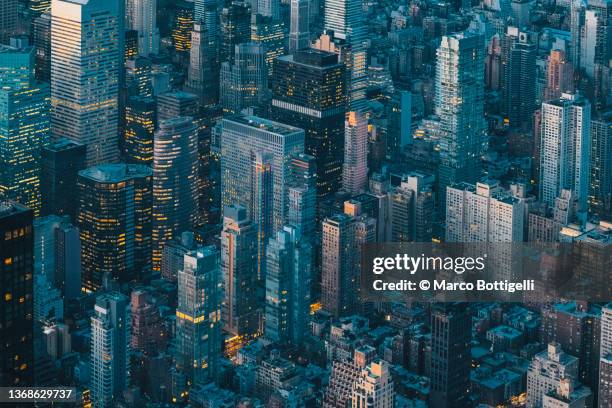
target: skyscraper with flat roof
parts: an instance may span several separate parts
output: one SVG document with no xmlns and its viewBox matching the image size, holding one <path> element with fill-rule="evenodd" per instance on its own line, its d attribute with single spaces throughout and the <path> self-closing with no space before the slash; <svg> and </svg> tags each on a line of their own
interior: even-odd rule
<svg viewBox="0 0 612 408">
<path fill-rule="evenodd" d="M 199 192 L 198 179 L 198 140 L 197 129 L 191 117 L 178 117 L 161 121 L 154 139 L 153 180 L 153 227 L 152 232 L 153 244 L 153 269 L 160 270 L 163 245 L 181 233 L 193 229 L 198 223 L 198 196 Z"/>
<path fill-rule="evenodd" d="M 0 302 L 0 336 L 3 340 L 0 350 L 0 381 L 3 386 L 31 386 L 33 379 L 33 299 L 34 249 L 33 212 L 26 207 L 16 203 L 7 201 L 0 201 L 0 267 L 3 296 Z"/>
<path fill-rule="evenodd" d="M 323 196 L 337 191 L 342 185 L 342 165 L 344 157 L 344 119 L 346 106 L 345 93 L 346 86 L 345 66 L 338 62 L 337 55 L 314 49 L 309 49 L 275 59 L 274 69 L 275 73 L 272 79 L 272 98 L 271 117 L 275 120 L 303 128 L 305 132 L 305 153 L 316 157 L 318 173 L 317 184 L 318 195 Z"/>
<path fill-rule="evenodd" d="M 62 138 L 55 141 L 49 145 L 42 149 L 41 160 L 42 167 L 41 172 L 41 186 L 42 206 L 41 215 L 48 215 L 53 214 L 60 215 L 68 214 L 75 223 L 78 204 L 73 198 L 72 195 L 76 189 L 78 172 L 85 168 L 86 146 Z"/>
<path fill-rule="evenodd" d="M 435 87 L 435 109 L 440 121 L 440 163 L 439 167 L 438 192 L 439 211 L 443 216 L 446 203 L 446 187 L 455 182 L 464 182 L 475 183 L 480 178 L 481 168 L 481 155 L 485 149 L 486 124 L 484 117 L 484 43 L 483 36 L 469 33 L 459 33 L 442 37 L 441 43 L 437 51 Z"/>
<path fill-rule="evenodd" d="M 129 386 L 130 356 L 130 346 L 131 316 L 128 297 L 118 292 L 111 292 L 98 295 L 94 308 L 94 314 L 91 318 L 91 343 L 90 348 L 91 386 L 92 398 L 96 407 L 109 408 L 116 406 L 117 400 L 122 397 L 122 392 Z"/>
<path fill-rule="evenodd" d="M 272 156 L 271 163 L 273 197 L 272 210 L 273 218 L 272 232 L 279 230 L 286 221 L 287 213 L 287 189 L 290 175 L 289 168 L 291 155 L 304 152 L 304 130 L 295 127 L 253 116 L 236 115 L 223 119 L 221 123 L 221 177 L 222 205 L 226 206 L 234 204 L 239 204 L 247 209 L 249 218 L 251 218 L 252 204 L 254 199 L 253 192 L 253 162 L 257 153 L 268 153 Z"/>
<path fill-rule="evenodd" d="M 263 296 L 260 300 L 259 284 L 257 274 L 258 270 L 257 253 L 258 255 L 257 226 L 247 218 L 247 213 L 244 207 L 232 205 L 224 207 L 223 229 L 221 233 L 221 267 L 224 285 L 223 317 L 225 330 L 234 335 L 243 337 L 247 339 L 252 338 L 260 332 L 260 317 L 263 307 Z"/>
<path fill-rule="evenodd" d="M 563 94 L 561 98 L 543 103 L 541 111 L 540 155 L 539 199 L 551 206 L 564 188 L 573 191 L 579 213 L 587 210 L 587 202 L 589 178 L 590 142 L 590 129 L 591 107 L 589 101 L 579 95 Z"/>
<path fill-rule="evenodd" d="M 77 222 L 80 231 L 82 252 L 82 285 L 87 290 L 96 290 L 100 288 L 105 275 L 123 282 L 127 282 L 140 278 L 148 273 L 151 267 L 151 208 L 153 199 L 152 184 L 153 171 L 148 167 L 140 165 L 111 164 L 92 167 L 79 172 L 78 185 L 79 203 Z"/>
<path fill-rule="evenodd" d="M 219 253 L 213 246 L 196 249 L 185 254 L 183 269 L 178 272 L 178 304 L 176 312 L 176 334 L 177 344 L 175 358 L 178 370 L 182 372 L 190 383 L 204 383 L 215 378 L 218 373 L 222 350 L 221 325 L 221 307 L 222 291 L 219 260 Z"/>
<path fill-rule="evenodd" d="M 122 27 L 123 11 L 119 0 L 90 0 L 84 1 L 62 0 L 53 0 L 51 10 L 51 123 L 52 133 L 55 138 L 63 137 L 87 146 L 87 166 L 93 166 L 98 164 L 115 162 L 119 159 L 118 136 L 118 96 L 123 47 Z"/>
</svg>

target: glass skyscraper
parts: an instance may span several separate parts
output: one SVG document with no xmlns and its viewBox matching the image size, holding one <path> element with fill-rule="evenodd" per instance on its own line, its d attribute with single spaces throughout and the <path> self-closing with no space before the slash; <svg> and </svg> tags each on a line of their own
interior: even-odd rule
<svg viewBox="0 0 612 408">
<path fill-rule="evenodd" d="M 119 161 L 118 137 L 118 100 L 119 82 L 122 60 L 122 36 L 119 31 L 123 25 L 119 20 L 124 18 L 119 0 L 90 0 L 86 2 L 78 2 L 67 0 L 55 0 L 51 7 L 51 93 L 52 97 L 51 122 L 53 137 L 63 137 L 87 146 L 87 166 Z"/>
</svg>

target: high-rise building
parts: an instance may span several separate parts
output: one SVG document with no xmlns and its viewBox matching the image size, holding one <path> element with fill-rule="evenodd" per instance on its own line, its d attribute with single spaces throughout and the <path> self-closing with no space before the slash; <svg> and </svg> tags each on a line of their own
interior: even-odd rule
<svg viewBox="0 0 612 408">
<path fill-rule="evenodd" d="M 3 281 L 3 297 L 0 303 L 0 335 L 2 339 L 0 358 L 0 380 L 3 386 L 31 386 L 33 382 L 33 300 L 34 248 L 33 212 L 26 207 L 16 203 L 5 201 L 0 201 L 0 260 L 0 275 Z"/>
<path fill-rule="evenodd" d="M 51 16 L 48 10 L 35 19 L 32 24 L 32 39 L 33 45 L 36 51 L 35 62 L 36 67 L 35 72 L 36 79 L 49 83 L 51 78 Z"/>
<path fill-rule="evenodd" d="M 569 377 L 560 380 L 556 389 L 545 394 L 542 399 L 542 408 L 568 408 L 592 406 L 592 394 L 590 389 L 577 383 L 573 378 Z"/>
<path fill-rule="evenodd" d="M 411 92 L 403 90 L 397 90 L 392 96 L 387 109 L 388 122 L 387 131 L 387 153 L 393 156 L 401 152 L 403 148 L 412 143 L 412 96 Z"/>
<path fill-rule="evenodd" d="M 157 54 L 159 51 L 159 30 L 156 23 L 157 17 L 157 0 L 128 0 L 126 4 L 126 29 L 130 30 L 134 30 L 138 32 L 138 50 L 139 54 L 146 57 L 150 54 Z"/>
<path fill-rule="evenodd" d="M 149 97 L 153 96 L 154 92 L 152 69 L 152 63 L 148 58 L 137 56 L 125 60 L 125 71 L 127 92 L 128 96 L 138 96 Z"/>
<path fill-rule="evenodd" d="M 316 180 L 317 176 L 316 163 L 316 158 L 310 155 L 304 153 L 300 153 L 291 158 L 290 168 L 291 180 L 288 189 L 288 203 L 287 224 L 300 227 L 300 232 L 303 239 L 313 240 L 316 227 Z"/>
<path fill-rule="evenodd" d="M 290 172 L 289 167 L 291 157 L 295 154 L 304 152 L 304 131 L 301 129 L 253 116 L 244 116 L 240 115 L 223 119 L 221 123 L 221 189 L 222 193 L 221 202 L 223 206 L 238 204 L 246 208 L 250 219 L 255 198 L 253 190 L 253 161 L 256 153 L 268 153 L 272 155 L 271 163 L 273 198 L 272 210 L 273 218 L 272 234 L 281 229 L 287 218 L 287 190 Z"/>
<path fill-rule="evenodd" d="M 578 378 L 578 359 L 564 352 L 559 344 L 554 342 L 548 344 L 548 349 L 535 355 L 531 362 L 527 376 L 527 402 L 526 406 L 530 408 L 541 407 L 544 395 L 552 391 L 556 390 L 561 380 L 569 377 L 574 378 Z"/>
<path fill-rule="evenodd" d="M 313 250 L 309 242 L 301 237 L 300 227 L 286 226 L 282 230 L 277 232 L 276 237 L 270 239 L 266 252 L 267 261 L 266 274 L 265 319 L 265 336 L 276 342 L 300 345 L 307 330 L 310 306 L 310 295 L 313 259 Z"/>
<path fill-rule="evenodd" d="M 197 95 L 191 93 L 180 91 L 174 91 L 161 94 L 157 99 L 157 122 L 178 117 L 196 117 L 198 112 L 198 99 Z"/>
<path fill-rule="evenodd" d="M 41 156 L 42 169 L 41 170 L 41 188 L 42 204 L 41 215 L 48 215 L 52 214 L 61 215 L 68 214 L 74 223 L 76 218 L 78 203 L 73 199 L 72 195 L 76 189 L 77 183 L 78 172 L 85 168 L 86 147 L 66 139 L 57 139 L 56 141 L 43 148 Z"/>
<path fill-rule="evenodd" d="M 272 166 L 273 156 L 268 153 L 256 153 L 252 169 L 253 175 L 252 193 L 253 195 L 251 212 L 253 221 L 257 226 L 257 274 L 258 278 L 261 282 L 265 282 L 265 270 L 266 258 L 265 253 L 268 240 L 272 237 L 273 219 L 273 183 Z"/>
<path fill-rule="evenodd" d="M 343 40 L 349 48 L 348 69 L 350 73 L 350 84 L 347 84 L 348 104 L 348 108 L 352 111 L 363 111 L 367 104 L 366 94 L 367 82 L 367 56 L 365 43 L 367 40 L 367 27 L 365 23 L 363 10 L 361 1 L 355 0 L 331 0 L 325 2 L 324 21 L 324 27 L 328 32 L 333 31 L 334 38 Z"/>
<path fill-rule="evenodd" d="M 271 114 L 273 119 L 303 128 L 305 132 L 305 152 L 317 158 L 318 171 L 317 184 L 318 195 L 322 196 L 335 192 L 341 187 L 344 140 L 345 92 L 345 67 L 339 63 L 337 55 L 313 49 L 309 49 L 275 59 L 274 74 L 272 85 L 272 103 Z"/>
<path fill-rule="evenodd" d="M 91 343 L 90 350 L 91 380 L 91 389 L 92 399 L 96 407 L 109 408 L 116 406 L 117 400 L 121 398 L 123 390 L 127 389 L 129 382 L 130 358 L 130 337 L 131 321 L 129 299 L 123 294 L 116 292 L 108 292 L 97 297 L 94 309 L 94 314 L 91 318 Z"/>
<path fill-rule="evenodd" d="M 328 387 L 324 395 L 322 406 L 324 408 L 346 407 L 352 406 L 353 396 L 353 392 L 358 382 L 362 380 L 364 371 L 370 363 L 372 363 L 376 355 L 376 350 L 372 347 L 367 345 L 355 349 L 348 347 L 349 356 L 341 358 L 334 358 L 332 361 L 331 372 Z M 349 330 L 344 331 L 342 327 L 339 325 L 331 328 L 330 338 L 338 337 L 335 332 L 338 331 L 353 335 Z M 344 339 L 340 338 L 341 342 Z"/>
<path fill-rule="evenodd" d="M 18 22 L 18 0 L 3 0 L 0 4 L 0 43 L 7 43 L 10 37 L 16 33 Z"/>
<path fill-rule="evenodd" d="M 191 47 L 191 34 L 194 24 L 194 6 L 193 2 L 180 1 L 182 2 L 177 2 L 176 9 L 175 18 L 172 31 L 172 39 L 175 50 L 180 53 L 187 53 Z"/>
<path fill-rule="evenodd" d="M 289 45 L 289 52 L 291 53 L 309 48 L 310 44 L 310 12 L 311 0 L 292 0 L 290 4 L 290 22 Z"/>
<path fill-rule="evenodd" d="M 123 282 L 131 281 L 149 273 L 151 265 L 151 208 L 153 200 L 152 181 L 153 173 L 150 168 L 142 165 L 111 164 L 94 167 L 79 172 L 78 182 L 79 204 L 77 222 L 80 231 L 82 252 L 82 285 L 87 290 L 96 290 L 101 287 L 105 275 Z"/>
<path fill-rule="evenodd" d="M 178 272 L 178 304 L 176 312 L 176 336 L 177 340 L 176 357 L 177 368 L 193 383 L 204 383 L 215 378 L 219 369 L 219 361 L 222 355 L 221 320 L 221 305 L 222 293 L 219 260 L 219 252 L 213 247 L 203 247 L 188 253 L 184 255 L 184 268 Z"/>
<path fill-rule="evenodd" d="M 131 292 L 131 300 L 130 304 L 131 310 L 131 336 L 130 341 L 131 349 L 139 351 L 149 355 L 154 355 L 161 351 L 163 346 L 166 342 L 163 324 L 158 308 L 152 298 L 151 294 L 145 290 L 141 289 L 137 289 Z"/>
<path fill-rule="evenodd" d="M 571 64 L 568 60 L 566 54 L 563 50 L 555 49 L 549 53 L 546 77 L 547 78 L 546 85 L 542 99 L 543 102 L 560 98 L 563 93 L 570 93 L 574 92 L 573 73 L 573 68 Z"/>
<path fill-rule="evenodd" d="M 153 150 L 155 126 L 157 121 L 157 105 L 155 99 L 150 96 L 133 96 L 128 99 L 125 111 L 124 142 L 123 140 L 124 156 L 125 162 L 129 164 L 141 164 L 149 166 L 153 164 Z"/>
<path fill-rule="evenodd" d="M 512 196 L 510 192 L 499 187 L 494 183 L 476 183 L 476 185 L 465 183 L 458 183 L 447 188 L 446 201 L 446 242 L 518 242 L 522 241 L 524 225 L 524 206 L 518 199 Z"/>
<path fill-rule="evenodd" d="M 434 305 L 431 314 L 431 360 L 430 365 L 431 391 L 429 395 L 429 402 L 432 407 L 449 408 L 458 408 L 466 406 L 470 391 L 470 374 L 471 360 L 470 353 L 471 331 L 471 317 L 466 309 L 465 304 L 455 303 L 439 303 Z"/>
<path fill-rule="evenodd" d="M 273 61 L 282 55 L 286 54 L 287 42 L 285 25 L 283 20 L 275 19 L 273 17 L 254 14 L 251 25 L 251 41 L 263 46 L 265 51 L 265 57 L 268 77 L 272 79 L 273 73 Z"/>
<path fill-rule="evenodd" d="M 129 29 L 125 31 L 124 38 L 125 43 L 124 56 L 126 61 L 129 59 L 135 58 L 139 55 L 138 52 L 138 32 L 135 30 L 129 30 Z"/>
<path fill-rule="evenodd" d="M 75 299 L 81 293 L 80 264 L 80 241 L 78 229 L 72 224 L 68 216 L 49 215 L 37 218 L 34 223 L 35 241 L 35 275 L 44 276 L 51 285 L 60 290 L 65 299 Z"/>
<path fill-rule="evenodd" d="M 389 209 L 391 228 L 391 242 L 431 242 L 433 231 L 434 207 L 434 197 L 433 192 L 434 176 L 415 172 L 407 175 L 406 180 L 402 180 L 401 184 L 393 191 L 389 192 Z"/>
<path fill-rule="evenodd" d="M 345 214 L 338 214 L 322 221 L 322 249 L 321 268 L 322 272 L 321 295 L 322 308 L 336 318 L 357 312 L 358 308 L 359 284 L 358 280 L 359 272 L 356 266 L 357 258 L 357 252 L 355 236 L 355 219 Z"/>
<path fill-rule="evenodd" d="M 50 123 L 49 113 L 50 99 L 48 84 L 34 80 L 34 56 L 32 48 L 20 49 L 2 46 L 0 50 L 1 71 L 0 76 L 0 199 L 16 201 L 33 209 L 35 215 L 39 215 L 41 208 L 41 188 L 40 183 L 42 150 L 50 141 L 49 133 Z"/>
<path fill-rule="evenodd" d="M 394 407 L 395 394 L 393 380 L 388 362 L 383 360 L 370 363 L 362 372 L 360 377 L 357 381 L 354 389 L 352 393 L 352 408 L 358 408 L 364 407 L 389 408 Z"/>
<path fill-rule="evenodd" d="M 599 408 L 608 407 L 612 401 L 612 304 L 609 304 L 602 308 L 601 325 L 600 352 L 599 365 L 599 379 L 598 396 Z"/>
<path fill-rule="evenodd" d="M 265 101 L 268 85 L 268 80 L 265 50 L 264 46 L 256 43 L 244 43 L 236 46 L 233 66 L 228 62 L 223 63 L 221 69 L 220 84 L 221 88 L 220 99 L 220 103 L 224 111 L 230 113 L 240 113 L 244 108 L 261 106 Z"/>
<path fill-rule="evenodd" d="M 559 196 L 562 189 L 569 189 L 573 191 L 580 212 L 586 211 L 588 189 L 590 148 L 590 103 L 580 95 L 563 94 L 561 98 L 543 103 L 542 108 L 540 153 L 540 192 L 539 196 L 540 200 L 550 205 L 554 204 L 555 198 Z"/>
<path fill-rule="evenodd" d="M 153 181 L 153 226 L 152 235 L 154 244 L 153 249 L 153 268 L 159 271 L 163 245 L 182 232 L 192 230 L 198 223 L 198 139 L 197 130 L 192 117 L 177 117 L 172 119 L 162 120 L 159 125 L 159 130 L 155 133 L 154 142 Z"/>
<path fill-rule="evenodd" d="M 589 212 L 600 215 L 609 214 L 612 209 L 612 115 L 596 118 L 591 118 L 590 127 L 591 151 L 589 161 L 590 168 L 589 193 Z"/>
<path fill-rule="evenodd" d="M 353 195 L 364 192 L 367 186 L 368 178 L 367 154 L 368 144 L 367 118 L 357 112 L 349 112 L 345 125 L 343 175 L 342 186 L 344 190 Z"/>
<path fill-rule="evenodd" d="M 263 299 L 260 299 L 257 264 L 258 245 L 257 236 L 258 232 L 257 226 L 247 218 L 247 210 L 243 207 L 233 205 L 224 207 L 223 229 L 221 233 L 221 268 L 224 285 L 223 316 L 225 330 L 234 335 L 243 337 L 247 339 L 256 336 L 260 331 L 260 317 L 263 306 Z"/>
<path fill-rule="evenodd" d="M 222 8 L 220 15 L 220 36 L 219 61 L 222 63 L 226 61 L 233 63 L 235 46 L 242 43 L 249 42 L 251 37 L 251 29 L 250 25 L 251 15 L 251 11 L 249 3 L 231 0 Z"/>
<path fill-rule="evenodd" d="M 180 236 L 170 241 L 166 242 L 162 252 L 161 269 L 160 269 L 162 278 L 174 282 L 177 280 L 178 271 L 183 271 L 184 255 L 189 252 L 197 249 L 197 245 L 193 232 L 183 232 Z"/>
<path fill-rule="evenodd" d="M 529 33 L 520 31 L 517 27 L 508 27 L 502 42 L 502 88 L 503 110 L 510 126 L 516 128 L 530 128 L 532 116 L 535 109 L 536 51 L 536 46 L 530 37 Z"/>
<path fill-rule="evenodd" d="M 185 88 L 198 96 L 201 106 L 213 106 L 218 102 L 219 96 L 219 67 L 217 61 L 216 38 L 216 33 L 208 31 L 206 24 L 200 21 L 195 21 L 191 36 L 191 45 L 188 75 Z"/>
<path fill-rule="evenodd" d="M 475 183 L 479 179 L 481 171 L 481 155 L 484 151 L 486 127 L 484 116 L 484 44 L 482 36 L 468 33 L 460 33 L 442 37 L 441 44 L 437 51 L 435 90 L 435 105 L 436 113 L 440 120 L 440 159 L 438 183 L 438 198 L 440 215 L 445 214 L 446 188 L 455 182 Z"/>
<path fill-rule="evenodd" d="M 54 138 L 63 137 L 87 146 L 87 166 L 93 166 L 98 164 L 115 162 L 119 159 L 118 138 L 118 98 L 121 63 L 123 59 L 123 41 L 120 30 L 123 26 L 122 8 L 118 0 L 90 0 L 86 2 L 77 2 L 70 0 L 53 0 L 51 10 L 51 127 Z"/>
</svg>

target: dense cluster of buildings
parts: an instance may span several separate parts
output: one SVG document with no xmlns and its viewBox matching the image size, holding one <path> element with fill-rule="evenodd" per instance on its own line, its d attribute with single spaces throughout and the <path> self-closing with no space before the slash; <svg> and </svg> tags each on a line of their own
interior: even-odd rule
<svg viewBox="0 0 612 408">
<path fill-rule="evenodd" d="M 359 1 L 355 0 L 4 0 L 0 2 L 0 386 L 71 386 L 83 407 L 190 407 L 461 408 L 466 407 L 607 408 L 612 406 L 612 236 L 612 3 L 608 0 Z M 546 292 L 525 296 L 522 303 L 366 302 L 359 291 L 363 244 L 390 243 L 572 244 L 578 279 L 605 283 L 585 291 L 584 299 L 565 299 Z M 539 264 L 542 276 L 565 260 L 551 255 Z M 510 263 L 499 263 L 497 273 L 511 277 Z"/>
</svg>

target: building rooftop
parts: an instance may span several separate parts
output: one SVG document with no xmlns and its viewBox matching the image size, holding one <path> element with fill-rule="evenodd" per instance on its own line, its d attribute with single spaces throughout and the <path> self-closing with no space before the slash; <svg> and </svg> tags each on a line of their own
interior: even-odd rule
<svg viewBox="0 0 612 408">
<path fill-rule="evenodd" d="M 80 171 L 79 174 L 82 177 L 88 178 L 94 181 L 100 182 L 115 183 L 128 180 L 137 177 L 141 177 L 152 176 L 153 172 L 151 168 L 147 166 L 141 165 L 115 164 L 104 164 Z"/>
<path fill-rule="evenodd" d="M 251 115 L 234 115 L 223 119 L 223 123 L 231 122 L 273 133 L 280 135 L 291 135 L 304 132 L 302 129 L 281 123 Z"/>
</svg>

